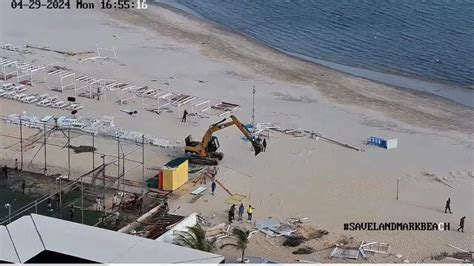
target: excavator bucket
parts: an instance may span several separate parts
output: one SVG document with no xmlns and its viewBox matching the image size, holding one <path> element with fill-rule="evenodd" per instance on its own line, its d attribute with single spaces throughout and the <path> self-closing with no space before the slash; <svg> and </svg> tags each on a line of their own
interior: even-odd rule
<svg viewBox="0 0 474 266">
<path fill-rule="evenodd" d="M 256 157 L 261 151 L 262 153 L 263 147 L 264 146 L 260 143 L 256 141 L 252 141 L 252 145 L 254 149 L 255 155 Z"/>
</svg>

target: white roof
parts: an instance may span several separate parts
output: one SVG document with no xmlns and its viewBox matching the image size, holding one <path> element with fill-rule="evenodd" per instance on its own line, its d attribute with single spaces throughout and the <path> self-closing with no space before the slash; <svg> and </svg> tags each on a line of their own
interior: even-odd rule
<svg viewBox="0 0 474 266">
<path fill-rule="evenodd" d="M 41 252 L 46 250 L 102 263 L 218 263 L 224 260 L 223 256 L 170 244 L 99 228 L 34 214 L 30 214 L 15 221 L 6 226 L 0 226 L 1 247 L 0 252 L 0 261 L 22 263 L 27 261 Z"/>
<path fill-rule="evenodd" d="M 20 261 L 18 257 L 12 242 L 9 234 L 5 226 L 0 226 L 0 261 L 3 261 L 15 263 L 20 263 Z"/>
<path fill-rule="evenodd" d="M 10 224 L 6 227 L 10 235 L 10 237 L 16 250 L 20 260 L 20 262 L 24 262 L 41 252 L 45 249 L 41 239 L 36 229 L 35 225 L 31 216 L 25 216 Z"/>
</svg>

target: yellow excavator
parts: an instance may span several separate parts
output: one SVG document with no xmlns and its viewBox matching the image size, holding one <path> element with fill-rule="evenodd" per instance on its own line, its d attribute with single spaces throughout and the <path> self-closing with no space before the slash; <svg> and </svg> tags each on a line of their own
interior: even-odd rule
<svg viewBox="0 0 474 266">
<path fill-rule="evenodd" d="M 217 150 L 220 146 L 218 139 L 213 133 L 220 130 L 234 125 L 238 127 L 239 129 L 250 142 L 253 147 L 255 155 L 256 157 L 263 149 L 263 145 L 257 140 L 253 137 L 244 125 L 232 114 L 230 117 L 232 121 L 226 122 L 227 119 L 225 118 L 217 123 L 211 125 L 204 135 L 201 142 L 193 141 L 191 135 L 185 138 L 185 153 L 192 155 L 189 158 L 191 163 L 211 165 L 217 165 L 218 161 L 222 160 L 224 154 L 221 152 L 217 152 Z"/>
</svg>

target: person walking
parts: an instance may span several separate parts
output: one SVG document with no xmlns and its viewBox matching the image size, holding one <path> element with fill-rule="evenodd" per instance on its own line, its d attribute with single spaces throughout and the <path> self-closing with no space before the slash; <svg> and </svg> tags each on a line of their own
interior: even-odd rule
<svg viewBox="0 0 474 266">
<path fill-rule="evenodd" d="M 460 219 L 459 228 L 458 227 L 457 231 L 465 232 L 462 230 L 464 230 L 464 226 L 465 220 L 466 217 L 464 216 Z"/>
<path fill-rule="evenodd" d="M 254 208 L 250 205 L 249 206 L 247 209 L 248 221 L 249 222 L 253 221 L 252 220 L 252 217 Z"/>
<path fill-rule="evenodd" d="M 21 184 L 22 193 L 25 194 L 26 183 L 24 179 Z"/>
<path fill-rule="evenodd" d="M 74 215 L 74 207 L 75 206 L 71 205 L 69 210 L 70 220 L 71 221 L 73 221 Z"/>
<path fill-rule="evenodd" d="M 229 210 L 228 213 L 229 224 L 231 224 L 233 222 L 235 215 L 235 204 L 233 204 Z"/>
<path fill-rule="evenodd" d="M 182 123 L 186 123 L 186 118 L 188 114 L 187 110 L 185 109 L 183 113 L 183 116 L 181 121 Z"/>
<path fill-rule="evenodd" d="M 262 144 L 263 148 L 263 152 L 267 151 L 266 150 L 267 143 L 265 138 L 264 137 Z"/>
<path fill-rule="evenodd" d="M 3 170 L 5 178 L 8 179 L 8 169 L 7 165 L 4 165 Z"/>
<path fill-rule="evenodd" d="M 214 195 L 216 187 L 216 183 L 215 180 L 212 180 L 211 187 L 211 194 Z"/>
<path fill-rule="evenodd" d="M 451 200 L 452 199 L 448 198 L 445 205 L 445 212 L 446 214 L 449 209 L 449 213 L 452 213 L 451 210 L 450 206 Z"/>
<path fill-rule="evenodd" d="M 15 159 L 15 168 L 14 166 L 15 171 L 18 171 L 18 159 Z"/>
<path fill-rule="evenodd" d="M 238 209 L 239 215 L 239 221 L 242 221 L 243 217 L 243 214 L 245 210 L 245 208 L 242 202 L 239 207 L 239 211 Z"/>
</svg>

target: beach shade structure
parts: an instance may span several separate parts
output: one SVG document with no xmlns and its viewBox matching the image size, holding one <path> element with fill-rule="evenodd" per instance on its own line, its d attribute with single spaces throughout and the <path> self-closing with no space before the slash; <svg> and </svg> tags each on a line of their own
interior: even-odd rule
<svg viewBox="0 0 474 266">
<path fill-rule="evenodd" d="M 31 53 L 28 50 L 24 49 L 19 46 L 17 46 L 7 43 L 0 42 L 0 49 L 1 49 L 13 52 L 24 53 Z"/>
<path fill-rule="evenodd" d="M 151 89 L 153 90 L 148 90 L 140 94 L 140 96 L 142 100 L 142 108 L 146 110 L 154 111 L 158 111 L 158 112 L 165 108 L 168 108 L 171 104 L 171 99 L 172 93 L 167 91 L 157 90 L 155 90 Z"/>
<path fill-rule="evenodd" d="M 171 106 L 175 107 L 176 108 L 178 117 L 181 116 L 181 106 L 183 106 L 187 104 L 196 99 L 196 97 L 194 96 L 184 94 L 180 94 L 172 93 L 171 98 Z"/>
<path fill-rule="evenodd" d="M 89 97 L 87 98 L 92 98 L 93 91 L 94 89 L 98 89 L 100 94 L 101 87 L 103 87 L 102 85 L 102 81 L 99 79 L 93 78 L 85 75 L 77 78 L 76 79 L 75 95 L 84 96 Z M 78 93 L 82 90 L 88 90 L 88 92 L 84 93 Z"/>
<path fill-rule="evenodd" d="M 241 107 L 240 106 L 240 105 L 232 103 L 226 102 L 219 102 L 219 103 L 212 105 L 210 108 L 215 111 L 213 114 L 218 116 L 222 116 L 230 114 L 234 111 Z"/>
<path fill-rule="evenodd" d="M 1 78 L 4 80 L 7 80 L 13 77 L 18 75 L 18 66 L 17 61 L 6 59 L 0 59 L 1 74 Z"/>
<path fill-rule="evenodd" d="M 134 100 L 136 96 L 136 94 L 135 92 L 137 88 L 137 86 L 133 85 L 129 85 L 119 89 L 118 92 L 120 100 L 120 105 L 122 105 L 126 103 L 130 100 Z"/>
<path fill-rule="evenodd" d="M 189 104 L 191 107 L 191 113 L 195 113 L 199 112 L 209 114 L 210 110 L 210 102 L 209 100 L 197 98 L 189 103 Z"/>
<path fill-rule="evenodd" d="M 121 99 L 121 91 L 131 85 L 114 80 L 109 80 L 104 84 L 103 89 L 103 91 L 105 99 L 107 100 L 107 95 L 112 92 L 117 92 L 117 96 Z"/>
<path fill-rule="evenodd" d="M 184 158 L 177 158 L 167 163 L 164 167 L 162 167 L 158 175 L 158 189 L 168 191 L 174 191 L 180 187 L 188 181 L 188 170 L 189 166 L 188 164 L 188 160 Z"/>
<path fill-rule="evenodd" d="M 46 68 L 43 66 L 37 66 L 29 64 L 23 63 L 25 64 L 21 64 L 18 66 L 17 81 L 19 83 L 28 84 L 33 85 L 33 74 L 37 72 L 42 72 L 42 82 L 46 82 Z M 26 80 L 23 78 L 27 78 Z"/>
<path fill-rule="evenodd" d="M 89 61 L 89 60 L 102 62 L 102 63 L 108 60 L 117 60 L 117 56 L 115 46 L 111 46 L 113 47 L 111 48 L 100 47 L 97 43 L 96 48 L 96 56 L 90 57 L 83 60 L 84 61 Z"/>
<path fill-rule="evenodd" d="M 70 87 L 76 89 L 76 84 L 75 73 L 67 71 L 57 70 L 52 70 L 47 73 L 47 83 L 48 89 L 54 90 L 57 91 L 64 92 L 64 90 Z M 54 85 L 55 81 L 59 81 L 59 84 Z M 56 86 L 59 85 L 59 88 Z"/>
<path fill-rule="evenodd" d="M 117 58 L 115 46 L 112 46 L 112 48 L 107 48 L 101 47 L 98 45 L 96 45 L 97 57 L 100 58 L 106 58 L 110 59 L 117 60 Z"/>
</svg>

